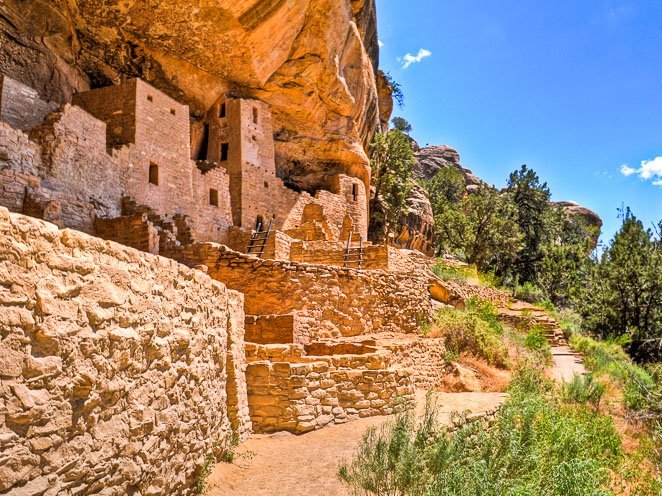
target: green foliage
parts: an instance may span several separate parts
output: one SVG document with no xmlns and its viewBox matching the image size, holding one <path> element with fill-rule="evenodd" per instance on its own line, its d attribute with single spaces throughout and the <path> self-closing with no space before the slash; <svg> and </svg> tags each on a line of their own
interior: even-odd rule
<svg viewBox="0 0 662 496">
<path fill-rule="evenodd" d="M 401 85 L 397 83 L 389 72 L 385 72 L 384 75 L 386 79 L 391 90 L 391 95 L 393 99 L 401 109 L 404 105 L 404 94 Z"/>
<path fill-rule="evenodd" d="M 226 442 L 222 443 L 218 440 L 214 441 L 199 472 L 194 490 L 194 494 L 199 495 L 204 495 L 207 491 L 207 480 L 217 462 L 233 463 L 235 456 L 235 450 L 239 442 L 239 438 L 236 432 L 231 429 Z"/>
<path fill-rule="evenodd" d="M 517 254 L 514 266 L 519 280 L 526 282 L 535 282 L 538 274 L 538 263 L 543 259 L 543 247 L 548 238 L 547 225 L 550 221 L 552 210 L 550 199 L 551 194 L 546 182 L 541 184 L 537 173 L 523 164 L 520 169 L 511 173 L 508 182 L 507 193 L 517 211 L 516 221 L 520 231 L 523 235 L 522 247 Z"/>
<path fill-rule="evenodd" d="M 498 308 L 492 303 L 486 300 L 483 300 L 473 295 L 466 303 L 466 311 L 475 314 L 482 320 L 488 324 L 493 332 L 499 335 L 503 335 L 505 329 L 499 319 L 499 315 Z"/>
<path fill-rule="evenodd" d="M 468 423 L 452 434 L 437 423 L 438 415 L 428 402 L 424 418 L 417 422 L 409 415 L 401 417 L 378 430 L 372 430 L 364 438 L 354 459 L 340 468 L 340 477 L 349 484 L 354 495 L 440 495 L 487 496 L 520 495 L 579 496 L 616 494 L 612 480 L 617 479 L 636 484 L 641 495 L 654 495 L 659 488 L 641 472 L 629 472 L 617 432 L 610 417 L 581 405 L 567 404 L 537 369 L 526 367 L 517 373 L 511 385 L 509 398 L 501 408 L 494 424 L 488 428 L 482 423 Z"/>
<path fill-rule="evenodd" d="M 605 386 L 591 374 L 587 374 L 583 376 L 579 374 L 575 374 L 571 381 L 563 384 L 562 392 L 564 400 L 568 402 L 583 403 L 587 403 L 598 409 L 601 400 L 605 392 Z"/>
<path fill-rule="evenodd" d="M 412 131 L 412 127 L 410 123 L 401 117 L 393 117 L 391 121 L 393 128 L 403 133 L 408 134 Z"/>
<path fill-rule="evenodd" d="M 415 162 L 408 136 L 397 130 L 392 130 L 385 134 L 377 134 L 372 144 L 371 150 L 372 182 L 374 190 L 370 206 L 370 229 L 372 238 L 379 240 L 387 238 L 389 234 L 398 229 L 400 220 L 406 204 L 406 200 L 413 186 L 412 169 Z"/>
<path fill-rule="evenodd" d="M 662 339 L 662 259 L 661 241 L 655 238 L 652 230 L 645 230 L 642 223 L 627 208 L 623 214 L 623 222 L 621 228 L 612 240 L 595 267 L 589 282 L 586 305 L 581 307 L 588 329 L 602 338 L 610 338 L 626 335 L 631 336 L 632 343 L 629 347 L 632 355 L 642 360 L 661 360 L 660 346 Z"/>
<path fill-rule="evenodd" d="M 598 341 L 586 336 L 575 334 L 571 336 L 570 343 L 573 348 L 584 355 L 584 363 L 587 368 L 597 373 L 606 374 L 618 382 L 623 388 L 625 407 L 632 411 L 638 412 L 652 419 L 662 419 L 662 389 L 659 383 L 655 381 L 649 372 L 644 368 L 632 363 L 620 344 L 613 342 Z"/>
<path fill-rule="evenodd" d="M 459 354 L 447 348 L 444 352 L 444 362 L 449 365 L 459 360 Z"/>
<path fill-rule="evenodd" d="M 432 270 L 435 275 L 441 279 L 445 281 L 460 282 L 464 282 L 468 277 L 468 273 L 467 269 L 460 267 L 455 267 L 447 266 L 442 260 L 438 260 Z"/>
<path fill-rule="evenodd" d="M 521 236 L 514 221 L 516 214 L 512 204 L 494 189 L 486 185 L 480 185 L 476 191 L 462 199 L 455 208 L 449 208 L 435 215 L 435 222 L 438 228 L 437 238 L 440 246 L 447 250 L 463 253 L 467 263 L 474 264 L 481 272 L 513 263 L 520 244 Z"/>
<path fill-rule="evenodd" d="M 514 292 L 514 296 L 518 299 L 533 303 L 540 301 L 544 294 L 542 289 L 530 282 L 525 282 L 524 284 L 516 286 Z"/>
<path fill-rule="evenodd" d="M 465 352 L 484 359 L 489 363 L 502 367 L 507 365 L 507 350 L 503 342 L 503 327 L 496 319 L 495 315 L 490 312 L 494 309 L 487 304 L 476 302 L 470 302 L 465 311 L 447 307 L 438 310 L 433 328 L 430 333 L 431 337 L 443 336 L 446 348 L 455 354 Z"/>
</svg>

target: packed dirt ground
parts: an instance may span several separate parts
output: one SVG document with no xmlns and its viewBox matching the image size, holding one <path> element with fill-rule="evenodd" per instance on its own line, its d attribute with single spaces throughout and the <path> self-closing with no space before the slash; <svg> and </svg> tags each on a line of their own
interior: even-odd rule
<svg viewBox="0 0 662 496">
<path fill-rule="evenodd" d="M 351 458 L 367 430 L 392 420 L 393 416 L 365 418 L 339 425 L 335 425 L 300 436 L 284 433 L 269 435 L 254 435 L 236 450 L 233 464 L 224 463 L 218 464 L 208 480 L 208 496 L 275 496 L 279 495 L 300 496 L 320 495 L 339 496 L 348 494 L 348 489 L 337 476 L 339 462 Z M 450 422 L 452 412 L 468 412 L 472 414 L 483 414 L 493 412 L 505 400 L 505 393 L 437 393 L 433 395 L 443 421 Z M 422 413 L 426 399 L 425 392 L 419 391 L 417 395 L 417 414 Z"/>
</svg>

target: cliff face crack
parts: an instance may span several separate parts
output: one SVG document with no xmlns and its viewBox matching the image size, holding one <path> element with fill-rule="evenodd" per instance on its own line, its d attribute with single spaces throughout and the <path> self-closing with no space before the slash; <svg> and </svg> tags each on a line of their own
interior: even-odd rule
<svg viewBox="0 0 662 496">
<path fill-rule="evenodd" d="M 286 0 L 258 0 L 254 5 L 242 14 L 239 18 L 240 25 L 249 31 L 253 30 L 276 13 L 286 2 Z"/>
</svg>

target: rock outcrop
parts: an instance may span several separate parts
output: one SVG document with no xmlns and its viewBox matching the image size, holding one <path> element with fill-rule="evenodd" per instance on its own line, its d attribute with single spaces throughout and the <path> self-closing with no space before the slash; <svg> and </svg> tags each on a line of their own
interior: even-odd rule
<svg viewBox="0 0 662 496">
<path fill-rule="evenodd" d="M 414 174 L 416 178 L 423 179 L 431 179 L 440 170 L 444 168 L 454 168 L 462 174 L 469 192 L 484 182 L 474 174 L 471 170 L 462 166 L 459 153 L 454 149 L 445 145 L 438 146 L 429 146 L 415 151 L 416 163 L 414 167 Z"/>
<path fill-rule="evenodd" d="M 303 189 L 316 190 L 327 174 L 342 172 L 370 181 L 365 148 L 380 124 L 377 82 L 378 49 L 374 0 L 335 1 L 327 0 L 206 0 L 193 5 L 188 2 L 145 0 L 112 1 L 76 0 L 71 1 L 9 0 L 0 4 L 0 71 L 34 88 L 47 100 L 69 102 L 74 92 L 118 82 L 128 77 L 139 77 L 190 107 L 194 118 L 200 118 L 221 95 L 229 93 L 237 96 L 258 98 L 270 104 L 273 112 L 277 160 L 280 174 Z"/>
<path fill-rule="evenodd" d="M 603 222 L 599 215 L 591 210 L 572 201 L 561 201 L 554 203 L 561 207 L 568 215 L 580 218 L 586 225 L 593 228 L 597 231 L 601 228 Z"/>
<path fill-rule="evenodd" d="M 395 245 L 401 248 L 416 250 L 429 255 L 433 254 L 434 217 L 431 204 L 426 191 L 423 187 L 416 183 L 412 189 L 406 201 L 406 207 L 400 221 L 402 228 L 399 233 L 395 236 L 394 241 Z"/>
</svg>

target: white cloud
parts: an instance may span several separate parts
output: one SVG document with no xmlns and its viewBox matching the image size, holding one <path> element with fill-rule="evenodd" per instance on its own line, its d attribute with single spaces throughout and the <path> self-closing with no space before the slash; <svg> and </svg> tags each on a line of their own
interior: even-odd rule
<svg viewBox="0 0 662 496">
<path fill-rule="evenodd" d="M 378 45 L 379 47 L 383 47 L 384 46 L 384 42 L 383 42 L 380 40 L 378 40 Z"/>
<path fill-rule="evenodd" d="M 416 63 L 420 63 L 423 59 L 431 56 L 432 52 L 426 49 L 421 48 L 416 55 L 408 53 L 397 60 L 402 63 L 403 69 L 407 69 L 411 64 Z"/>
<path fill-rule="evenodd" d="M 637 172 L 637 170 L 631 167 L 627 164 L 624 164 L 620 167 L 620 171 L 623 175 L 628 176 L 633 174 Z"/>
<path fill-rule="evenodd" d="M 652 180 L 652 184 L 656 186 L 662 186 L 662 156 L 659 156 L 651 160 L 643 160 L 640 167 L 635 169 L 627 164 L 623 164 L 620 168 L 620 172 L 625 176 L 629 176 L 636 173 L 643 180 Z"/>
</svg>

